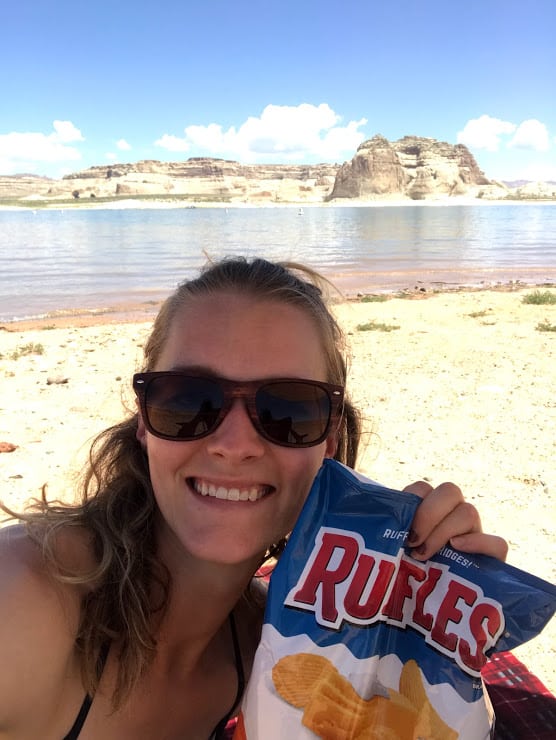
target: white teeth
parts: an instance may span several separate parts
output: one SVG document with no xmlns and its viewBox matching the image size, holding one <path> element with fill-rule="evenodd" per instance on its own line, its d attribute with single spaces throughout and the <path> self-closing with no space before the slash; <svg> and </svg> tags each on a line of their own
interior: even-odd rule
<svg viewBox="0 0 556 740">
<path fill-rule="evenodd" d="M 261 487 L 253 486 L 249 488 L 238 488 L 236 487 L 228 489 L 223 486 L 219 486 L 200 480 L 195 479 L 193 484 L 196 492 L 202 495 L 230 501 L 256 501 L 260 499 L 264 496 L 268 489 Z"/>
<path fill-rule="evenodd" d="M 221 499 L 227 499 L 228 497 L 228 490 L 222 487 L 218 487 L 216 490 L 216 498 Z"/>
</svg>

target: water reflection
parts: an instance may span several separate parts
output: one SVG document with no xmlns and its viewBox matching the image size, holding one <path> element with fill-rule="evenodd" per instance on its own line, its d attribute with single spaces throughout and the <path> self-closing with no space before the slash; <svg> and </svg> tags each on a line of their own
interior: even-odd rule
<svg viewBox="0 0 556 740">
<path fill-rule="evenodd" d="M 100 306 L 115 300 L 126 301 L 131 295 L 146 298 L 163 295 L 183 279 L 192 275 L 205 260 L 205 253 L 215 258 L 228 254 L 264 255 L 272 259 L 291 259 L 307 262 L 336 280 L 344 288 L 402 287 L 414 280 L 466 281 L 522 279 L 547 280 L 556 278 L 556 206 L 534 205 L 350 207 L 304 208 L 301 214 L 297 208 L 171 209 L 0 211 L 0 250 L 8 257 L 0 274 L 1 320 L 40 313 L 59 307 Z"/>
</svg>

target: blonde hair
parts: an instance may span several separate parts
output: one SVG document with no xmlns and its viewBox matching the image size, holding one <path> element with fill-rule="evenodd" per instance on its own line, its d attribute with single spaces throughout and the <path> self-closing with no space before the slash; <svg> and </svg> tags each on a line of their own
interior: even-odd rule
<svg viewBox="0 0 556 740">
<path fill-rule="evenodd" d="M 171 586 L 169 574 L 157 557 L 154 522 L 157 510 L 149 475 L 146 456 L 136 437 L 138 418 L 134 413 L 130 418 L 106 430 L 97 437 L 91 448 L 88 467 L 83 478 L 80 503 L 73 507 L 47 501 L 45 493 L 34 509 L 20 516 L 27 524 L 32 537 L 41 544 L 46 559 L 61 582 L 87 584 L 87 594 L 83 600 L 76 646 L 80 654 L 82 676 L 85 689 L 93 696 L 100 679 L 98 656 L 108 641 L 117 642 L 119 667 L 113 705 L 120 705 L 149 663 L 157 647 L 151 623 L 155 613 L 163 614 L 168 602 Z M 306 312 L 312 319 L 321 339 L 329 382 L 341 385 L 347 383 L 343 335 L 323 296 L 326 282 L 313 270 L 295 263 L 274 263 L 261 259 L 248 260 L 238 257 L 208 264 L 196 278 L 181 283 L 160 308 L 144 350 L 144 370 L 154 369 L 164 347 L 175 316 L 197 297 L 221 291 L 239 292 L 257 298 L 287 302 Z M 61 567 L 56 556 L 57 534 L 67 526 L 84 528 L 89 533 L 95 565 L 90 572 L 69 573 Z M 356 459 L 360 428 L 359 415 L 346 397 L 335 458 L 353 467 Z M 284 540 L 269 547 L 267 557 L 277 557 L 285 544 Z"/>
</svg>

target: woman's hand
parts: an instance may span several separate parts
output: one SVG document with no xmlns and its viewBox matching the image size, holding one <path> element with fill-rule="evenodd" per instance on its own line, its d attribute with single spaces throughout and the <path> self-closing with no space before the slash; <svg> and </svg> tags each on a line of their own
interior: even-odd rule
<svg viewBox="0 0 556 740">
<path fill-rule="evenodd" d="M 403 490 L 420 496 L 423 500 L 416 512 L 408 538 L 407 543 L 412 549 L 412 557 L 423 562 L 447 544 L 458 550 L 469 553 L 478 553 L 492 556 L 504 561 L 508 551 L 508 544 L 503 538 L 483 533 L 479 514 L 476 508 L 465 500 L 459 487 L 452 483 L 443 483 L 434 489 L 428 482 L 420 481 L 407 486 Z"/>
</svg>

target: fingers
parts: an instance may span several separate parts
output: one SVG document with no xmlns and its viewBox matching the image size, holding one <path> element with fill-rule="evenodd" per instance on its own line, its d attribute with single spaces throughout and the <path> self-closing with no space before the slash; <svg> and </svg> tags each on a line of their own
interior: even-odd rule
<svg viewBox="0 0 556 740">
<path fill-rule="evenodd" d="M 405 490 L 420 496 L 424 499 L 416 512 L 408 538 L 408 544 L 412 549 L 412 556 L 419 560 L 426 560 L 450 541 L 455 536 L 466 534 L 478 534 L 482 533 L 480 518 L 476 508 L 465 501 L 460 488 L 453 483 L 444 483 L 433 489 L 431 485 L 422 481 L 408 486 Z"/>
<path fill-rule="evenodd" d="M 413 548 L 412 556 L 419 560 L 425 560 L 441 549 L 455 537 L 464 534 L 482 534 L 480 519 L 477 511 L 474 506 L 463 501 L 450 510 L 444 508 L 446 502 L 442 501 L 443 509 L 437 506 L 425 522 L 423 518 L 423 511 L 416 524 L 417 517 L 415 517 L 412 528 L 416 535 L 416 539 L 410 540 L 409 544 Z M 423 505 L 418 508 L 418 514 Z"/>
<path fill-rule="evenodd" d="M 480 533 L 469 533 L 455 536 L 450 539 L 450 545 L 459 551 L 470 553 L 480 553 L 486 555 L 505 561 L 508 553 L 508 543 L 502 537 Z"/>
<path fill-rule="evenodd" d="M 415 514 L 406 543 L 412 548 L 411 554 L 416 560 L 424 561 L 440 550 L 448 543 L 457 550 L 469 553 L 478 553 L 505 560 L 508 552 L 508 544 L 503 538 L 483 533 L 479 514 L 476 508 L 464 499 L 461 489 L 453 483 L 444 483 L 435 488 L 425 481 L 418 481 L 405 487 L 404 491 L 418 496 L 423 499 Z"/>
<path fill-rule="evenodd" d="M 417 481 L 405 487 L 403 491 L 415 494 L 423 498 L 430 493 L 434 489 L 430 483 L 423 481 Z"/>
</svg>

